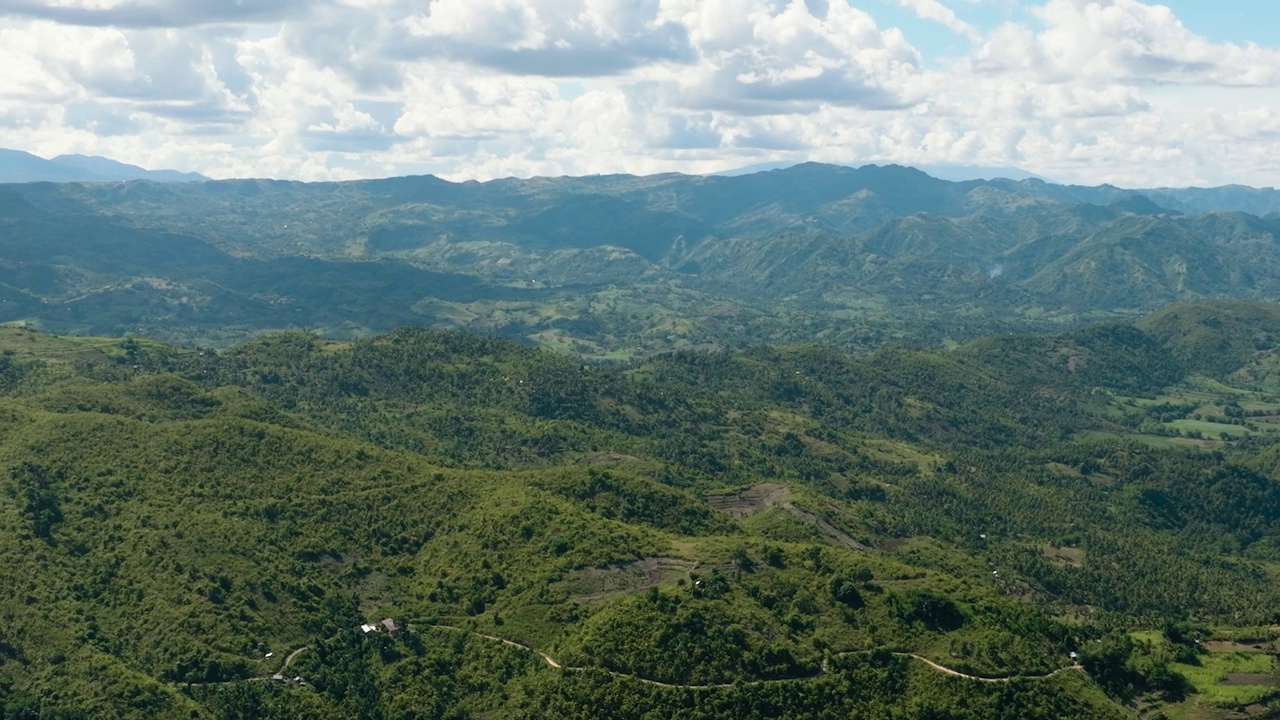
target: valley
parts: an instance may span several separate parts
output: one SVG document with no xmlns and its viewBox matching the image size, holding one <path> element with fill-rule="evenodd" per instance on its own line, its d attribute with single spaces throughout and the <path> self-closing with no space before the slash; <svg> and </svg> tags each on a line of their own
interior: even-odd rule
<svg viewBox="0 0 1280 720">
<path fill-rule="evenodd" d="M 220 348 L 280 329 L 311 329 L 333 338 L 369 337 L 410 323 L 491 334 L 600 360 L 624 360 L 684 348 L 817 342 L 861 352 L 895 340 L 939 345 L 1007 332 L 1055 332 L 1101 321 L 1132 321 L 1169 303 L 1228 297 L 1262 299 L 1280 296 L 1277 191 L 1242 188 L 1147 190 L 1052 185 L 1038 180 L 943 181 L 901 166 L 851 168 L 812 163 L 736 177 L 670 175 L 513 179 L 453 184 L 430 176 L 315 184 L 276 181 L 45 183 L 0 186 L 0 226 L 7 240 L 0 268 L 0 320 L 64 334 L 135 335 Z"/>
<path fill-rule="evenodd" d="M 0 586 L 0 717 L 383 717 L 1176 718 L 1274 717 L 1280 697 L 1272 646 L 1280 636 L 1280 311 L 1275 304 L 1280 223 L 1267 191 L 1129 191 L 1006 180 L 947 183 L 906 168 L 809 166 L 731 178 L 682 176 L 561 178 L 454 184 L 428 177 L 320 184 L 256 181 L 0 185 L 0 557 L 11 581 Z"/>
<path fill-rule="evenodd" d="M 1108 0 L 0 0 L 0 720 L 1280 720 L 1280 52 L 1280 1 Z"/>
</svg>

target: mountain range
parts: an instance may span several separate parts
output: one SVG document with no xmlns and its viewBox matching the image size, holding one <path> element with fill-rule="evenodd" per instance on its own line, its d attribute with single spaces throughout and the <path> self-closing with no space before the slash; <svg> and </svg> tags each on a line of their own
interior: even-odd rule
<svg viewBox="0 0 1280 720">
<path fill-rule="evenodd" d="M 362 336 L 411 322 L 481 330 L 603 358 L 709 343 L 733 346 L 818 339 L 846 348 L 867 347 L 898 337 L 934 343 L 1008 330 L 1053 330 L 1096 319 L 1136 316 L 1171 302 L 1223 297 L 1280 298 L 1280 191 L 1238 187 L 1144 191 L 1051 184 L 1038 179 L 945 181 L 907 167 L 804 165 L 740 176 L 624 175 L 453 183 L 429 176 L 332 183 L 243 180 L 196 183 L 73 183 L 0 185 L 0 218 L 7 243 L 0 257 L 0 318 L 65 331 L 102 333 L 141 332 L 174 340 L 224 343 L 270 329 L 308 326 L 336 336 Z"/>
<path fill-rule="evenodd" d="M 0 568 L 0 718 L 659 718 L 1139 720 L 1268 718 L 1280 705 L 1280 221 L 1274 189 L 1131 190 L 1009 179 L 946 181 L 906 167 L 806 165 L 738 176 L 614 176 L 451 183 L 432 176 L 317 184 L 256 180 L 162 183 L 151 180 L 0 184 Z"/>
<path fill-rule="evenodd" d="M 22 151 L 6 149 L 0 149 L 0 183 L 53 182 L 114 182 L 134 180 L 149 180 L 159 182 L 194 182 L 209 180 L 202 175 L 171 170 L 149 170 L 103 157 L 69 154 L 47 159 Z"/>
</svg>

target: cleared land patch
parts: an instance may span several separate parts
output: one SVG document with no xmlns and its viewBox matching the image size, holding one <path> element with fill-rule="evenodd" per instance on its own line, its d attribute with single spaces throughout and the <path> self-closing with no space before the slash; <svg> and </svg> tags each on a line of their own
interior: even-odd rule
<svg viewBox="0 0 1280 720">
<path fill-rule="evenodd" d="M 870 550 L 870 547 L 856 540 L 835 526 L 823 516 L 795 506 L 791 502 L 791 492 L 786 486 L 772 483 L 762 483 L 737 492 L 709 495 L 706 500 L 712 507 L 728 514 L 736 520 L 742 520 L 775 506 L 799 520 L 812 530 L 815 536 L 830 544 L 857 550 Z"/>
<path fill-rule="evenodd" d="M 1264 652 L 1269 653 L 1280 653 L 1280 640 L 1272 640 L 1265 643 L 1246 643 L 1224 640 L 1212 640 L 1203 643 L 1203 647 L 1210 652 L 1219 653 L 1237 652 L 1250 653 Z"/>
<path fill-rule="evenodd" d="M 614 564 L 601 568 L 586 568 L 570 572 L 558 585 L 559 589 L 567 591 L 569 601 L 584 604 L 599 603 L 621 595 L 642 591 L 686 576 L 693 567 L 693 563 L 673 558 L 649 557 L 635 562 Z"/>
<path fill-rule="evenodd" d="M 1210 652 L 1200 656 L 1198 665 L 1171 663 L 1171 668 L 1184 675 L 1205 701 L 1220 705 L 1244 705 L 1263 701 L 1280 690 L 1275 683 L 1275 660 L 1271 655 L 1251 648 L 1248 652 Z"/>
<path fill-rule="evenodd" d="M 741 520 L 769 508 L 786 502 L 790 496 L 790 490 L 784 485 L 769 483 L 763 483 L 735 493 L 708 495 L 707 500 L 712 507 L 728 514 L 735 520 Z"/>
<path fill-rule="evenodd" d="M 1220 685 L 1231 686 L 1261 686 L 1265 687 L 1272 684 L 1273 676 L 1269 673 L 1228 673 L 1226 677 L 1221 681 Z"/>
<path fill-rule="evenodd" d="M 1078 548 L 1045 546 L 1040 549 L 1045 557 L 1053 563 L 1061 566 L 1078 567 L 1082 567 L 1084 563 L 1084 551 Z"/>
<path fill-rule="evenodd" d="M 583 464 L 594 465 L 615 465 L 627 462 L 638 462 L 639 458 L 631 455 L 619 453 L 599 453 L 592 455 L 583 457 L 578 461 Z"/>
</svg>

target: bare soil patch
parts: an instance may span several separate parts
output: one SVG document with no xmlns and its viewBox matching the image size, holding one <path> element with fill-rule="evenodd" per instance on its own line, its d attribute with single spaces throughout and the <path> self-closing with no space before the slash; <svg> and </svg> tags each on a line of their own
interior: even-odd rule
<svg viewBox="0 0 1280 720">
<path fill-rule="evenodd" d="M 1231 686 L 1257 686 L 1268 687 L 1273 684 L 1273 676 L 1269 673 L 1229 673 L 1221 683 L 1222 685 Z"/>
<path fill-rule="evenodd" d="M 615 465 L 626 462 L 634 462 L 640 460 L 637 457 L 625 454 L 617 453 L 601 453 L 581 458 L 580 462 L 584 464 L 595 465 Z"/>
<path fill-rule="evenodd" d="M 1076 468 L 1061 463 L 1051 462 L 1045 465 L 1046 469 L 1050 470 L 1056 473 L 1073 477 L 1083 477 L 1082 473 Z"/>
<path fill-rule="evenodd" d="M 614 564 L 601 568 L 586 568 L 570 572 L 558 585 L 569 594 L 568 600 L 582 604 L 599 603 L 621 595 L 642 591 L 687 575 L 694 564 L 679 559 L 659 557 L 649 557 L 635 562 Z"/>
<path fill-rule="evenodd" d="M 736 520 L 740 520 L 786 501 L 790 495 L 788 488 L 784 485 L 769 483 L 762 483 L 736 493 L 712 495 L 707 496 L 707 501 L 713 508 L 727 513 Z"/>
<path fill-rule="evenodd" d="M 830 543 L 836 545 L 856 550 L 867 551 L 873 548 L 858 541 L 834 526 L 823 517 L 795 507 L 787 503 L 783 507 L 789 512 L 814 526 L 817 531 Z"/>
<path fill-rule="evenodd" d="M 1280 653 L 1280 641 L 1272 641 L 1265 643 L 1255 643 L 1251 644 L 1220 640 L 1211 640 L 1203 643 L 1203 647 L 1210 652 L 1220 652 L 1227 653 L 1231 652 L 1268 653 Z"/>
<path fill-rule="evenodd" d="M 1230 443 L 1224 441 L 1203 439 L 1181 438 L 1174 438 L 1170 440 L 1173 444 L 1204 449 L 1220 448 L 1228 445 Z"/>
<path fill-rule="evenodd" d="M 1068 605 L 1061 615 L 1056 616 L 1056 619 L 1062 620 L 1068 622 L 1087 622 L 1097 616 L 1098 612 L 1096 607 L 1088 605 Z"/>
<path fill-rule="evenodd" d="M 794 506 L 790 501 L 790 491 L 786 486 L 770 483 L 763 483 L 735 493 L 713 495 L 707 496 L 707 500 L 712 507 L 728 514 L 736 520 L 744 519 L 769 508 L 777 506 L 810 525 L 827 541 L 832 544 L 858 550 L 871 550 L 869 546 L 859 542 L 831 524 L 826 518 Z"/>
<path fill-rule="evenodd" d="M 1082 567 L 1084 563 L 1084 550 L 1077 548 L 1045 546 L 1040 549 L 1045 557 L 1056 565 L 1074 567 Z"/>
</svg>

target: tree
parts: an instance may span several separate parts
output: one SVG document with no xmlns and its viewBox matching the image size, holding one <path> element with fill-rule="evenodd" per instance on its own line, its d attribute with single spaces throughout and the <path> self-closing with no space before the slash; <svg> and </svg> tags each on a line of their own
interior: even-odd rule
<svg viewBox="0 0 1280 720">
<path fill-rule="evenodd" d="M 23 503 L 23 515 L 31 524 L 33 535 L 51 541 L 53 528 L 64 519 L 60 504 L 61 500 L 54 488 L 54 483 L 63 479 L 63 475 L 60 471 L 52 472 L 42 466 L 31 463 L 25 463 L 11 470 L 11 477 L 17 484 L 20 502 Z"/>
</svg>

